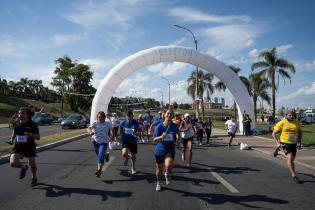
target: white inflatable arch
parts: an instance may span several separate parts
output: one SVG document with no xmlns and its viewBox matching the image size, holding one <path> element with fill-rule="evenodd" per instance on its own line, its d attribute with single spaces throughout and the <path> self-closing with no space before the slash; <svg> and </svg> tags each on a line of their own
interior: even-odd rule
<svg viewBox="0 0 315 210">
<path fill-rule="evenodd" d="M 163 62 L 169 62 L 174 61 L 187 63 L 198 66 L 203 69 L 213 74 L 221 80 L 226 86 L 234 97 L 238 108 L 239 126 L 241 132 L 243 131 L 243 127 L 242 123 L 244 111 L 251 116 L 249 118 L 254 119 L 254 110 L 252 101 L 248 93 L 246 88 L 239 78 L 237 74 L 231 70 L 228 66 L 212 57 L 201 53 L 191 48 L 175 46 L 158 46 L 152 48 L 140 51 L 124 59 L 109 71 L 109 72 L 101 82 L 93 99 L 91 113 L 91 122 L 96 119 L 96 114 L 100 111 L 107 112 L 109 103 L 112 96 L 121 83 L 131 74 L 140 69 L 146 66 Z M 252 128 L 256 127 L 253 119 L 252 123 Z"/>
</svg>

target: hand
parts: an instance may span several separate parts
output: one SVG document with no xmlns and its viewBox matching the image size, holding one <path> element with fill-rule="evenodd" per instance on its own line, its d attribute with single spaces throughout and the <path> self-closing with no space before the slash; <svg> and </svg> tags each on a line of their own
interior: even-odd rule
<svg viewBox="0 0 315 210">
<path fill-rule="evenodd" d="M 162 135 L 162 140 L 166 135 L 165 131 Z"/>
<path fill-rule="evenodd" d="M 301 142 L 298 142 L 297 145 L 297 149 L 300 150 L 301 150 Z"/>
<path fill-rule="evenodd" d="M 28 132 L 24 132 L 25 136 L 29 137 L 27 138 L 33 137 L 33 133 Z"/>
</svg>

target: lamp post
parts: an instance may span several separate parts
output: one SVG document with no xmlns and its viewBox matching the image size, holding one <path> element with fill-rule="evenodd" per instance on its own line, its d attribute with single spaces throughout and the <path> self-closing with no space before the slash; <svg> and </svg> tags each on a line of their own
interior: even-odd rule
<svg viewBox="0 0 315 210">
<path fill-rule="evenodd" d="M 196 105 L 195 107 L 196 111 L 196 116 L 198 119 L 199 111 L 199 102 L 198 87 L 198 67 L 196 64 L 196 82 L 195 93 L 195 97 L 194 101 Z M 192 36 L 194 41 L 196 52 L 198 49 L 197 41 L 195 37 L 195 36 L 191 30 L 185 27 L 178 25 L 174 25 L 175 27 L 188 31 Z M 198 103 L 196 103 L 197 101 Z"/>
<path fill-rule="evenodd" d="M 169 95 L 168 93 L 169 97 L 169 107 L 171 105 L 170 102 L 170 83 L 168 79 L 162 76 L 161 77 L 161 78 L 167 81 L 169 89 Z"/>
<path fill-rule="evenodd" d="M 163 109 L 163 92 L 160 90 L 156 91 L 160 93 L 161 93 L 162 98 L 161 105 Z"/>
</svg>

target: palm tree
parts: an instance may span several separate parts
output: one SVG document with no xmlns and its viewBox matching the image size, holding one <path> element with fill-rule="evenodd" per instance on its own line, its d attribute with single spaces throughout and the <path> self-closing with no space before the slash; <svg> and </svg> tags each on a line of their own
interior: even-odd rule
<svg viewBox="0 0 315 210">
<path fill-rule="evenodd" d="M 214 90 L 214 86 L 212 85 L 213 75 L 212 73 L 204 73 L 202 70 L 198 71 L 198 91 L 197 96 L 201 99 L 202 111 L 202 116 L 204 119 L 204 103 L 203 96 L 205 92 L 208 100 L 209 98 L 210 100 L 210 95 L 213 94 Z M 196 89 L 196 73 L 197 72 L 193 71 L 190 76 L 187 80 L 188 83 L 187 94 L 191 96 L 194 101 L 196 97 L 195 87 Z"/>
<path fill-rule="evenodd" d="M 251 73 L 249 77 L 250 89 L 250 95 L 253 97 L 254 107 L 255 120 L 257 123 L 257 101 L 259 97 L 260 97 L 262 101 L 265 100 L 270 105 L 271 98 L 270 97 L 267 91 L 268 88 L 272 86 L 268 80 L 268 79 L 262 77 L 261 74 L 257 73 Z"/>
<path fill-rule="evenodd" d="M 239 76 L 240 79 L 243 83 L 247 89 L 249 94 L 250 94 L 250 84 L 249 80 L 245 77 L 243 76 Z M 226 86 L 222 81 L 218 81 L 215 85 L 215 88 L 220 91 L 224 91 L 226 90 Z M 234 72 L 237 74 L 242 70 L 238 67 L 232 66 L 234 65 L 229 65 L 229 68 Z M 234 109 L 234 115 L 237 116 L 236 104 L 235 100 L 233 105 Z"/>
<path fill-rule="evenodd" d="M 0 95 L 4 95 L 4 96 L 9 94 L 10 92 L 10 91 L 7 81 L 5 79 L 1 79 L 0 77 Z"/>
<path fill-rule="evenodd" d="M 295 73 L 295 68 L 293 64 L 289 63 L 286 59 L 280 58 L 278 58 L 276 50 L 276 48 L 274 48 L 270 51 L 264 51 L 259 54 L 259 57 L 263 59 L 262 60 L 252 64 L 252 70 L 254 71 L 255 69 L 262 68 L 260 72 L 263 76 L 267 78 L 271 81 L 272 91 L 272 112 L 273 122 L 275 119 L 275 112 L 276 106 L 275 95 L 277 87 L 275 81 L 275 77 L 277 72 L 285 81 L 285 79 L 289 79 L 291 83 L 291 77 L 289 73 L 285 70 L 288 69 L 291 73 Z"/>
</svg>

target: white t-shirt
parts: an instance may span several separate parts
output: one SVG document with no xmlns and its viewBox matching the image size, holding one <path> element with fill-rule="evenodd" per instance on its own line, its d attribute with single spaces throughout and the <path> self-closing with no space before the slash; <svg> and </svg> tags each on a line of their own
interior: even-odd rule
<svg viewBox="0 0 315 210">
<path fill-rule="evenodd" d="M 113 127 L 119 127 L 120 124 L 119 119 L 118 117 L 111 117 L 110 122 L 111 120 L 112 126 Z"/>
<path fill-rule="evenodd" d="M 233 135 L 236 131 L 237 125 L 236 127 L 236 122 L 231 120 L 227 120 L 225 123 L 226 126 L 227 124 L 227 130 L 229 133 L 233 133 Z"/>
<path fill-rule="evenodd" d="M 108 143 L 109 141 L 109 136 L 108 134 L 110 129 L 112 129 L 112 126 L 110 122 L 106 121 L 102 123 L 94 122 L 90 127 L 94 133 L 95 134 L 91 137 L 94 138 L 97 143 Z"/>
</svg>

